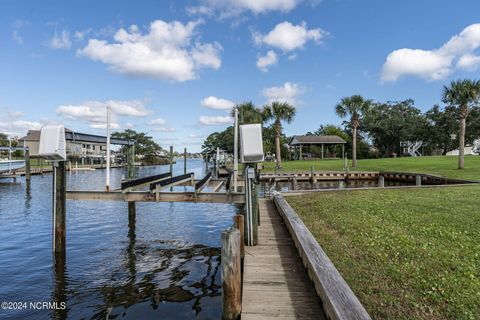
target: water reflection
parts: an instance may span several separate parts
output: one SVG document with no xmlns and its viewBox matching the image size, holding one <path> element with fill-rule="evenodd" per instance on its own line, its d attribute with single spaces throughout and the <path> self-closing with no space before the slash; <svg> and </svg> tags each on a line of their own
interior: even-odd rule
<svg viewBox="0 0 480 320">
<path fill-rule="evenodd" d="M 176 313 L 176 307 L 174 303 L 194 302 L 190 304 L 194 315 L 198 315 L 202 308 L 202 299 L 216 297 L 221 295 L 221 290 L 219 268 L 220 261 L 219 257 L 220 249 L 202 245 L 198 245 L 182 247 L 181 244 L 177 244 L 173 241 L 159 241 L 155 244 L 159 247 L 141 246 L 135 247 L 135 236 L 133 231 L 130 235 L 130 241 L 125 253 L 129 274 L 127 283 L 115 286 L 104 286 L 101 290 L 104 296 L 106 308 L 97 313 L 92 319 L 114 319 L 121 316 L 122 318 L 129 317 L 130 309 L 143 303 L 148 303 L 151 309 L 133 310 L 132 319 L 140 314 L 146 317 L 153 311 L 158 310 L 159 314 Z M 137 256 L 146 257 L 156 257 L 160 264 L 154 269 L 144 272 L 139 272 L 137 281 Z M 180 245 L 176 248 L 167 248 L 172 246 Z M 177 318 L 183 318 L 180 312 Z"/>
<path fill-rule="evenodd" d="M 57 319 L 62 320 L 67 318 L 68 311 L 66 307 L 67 297 L 67 287 L 66 264 L 66 255 L 65 251 L 60 253 L 53 253 L 53 264 L 54 286 L 51 302 L 56 303 L 56 306 L 52 312 L 52 319 Z M 65 307 L 61 304 L 65 302 Z"/>
<path fill-rule="evenodd" d="M 67 302 L 67 309 L 43 310 L 0 310 L 0 319 L 149 319 L 221 319 L 221 292 L 219 264 L 221 231 L 231 226 L 231 218 L 238 210 L 234 205 L 191 203 L 137 203 L 137 213 L 129 216 L 127 202 L 67 201 L 67 255 L 52 255 L 51 174 L 32 176 L 31 185 L 28 189 L 22 177 L 15 184 L 10 181 L 0 184 L 0 301 L 24 301 Z M 67 176 L 68 190 L 103 190 L 105 178 L 105 169 L 86 172 L 75 172 Z M 139 177 L 166 172 L 169 166 L 135 168 Z M 201 178 L 204 170 L 204 162 L 193 160 L 188 162 L 188 171 L 196 171 L 196 177 Z M 118 187 L 120 179 L 125 175 L 125 169 L 112 169 L 112 187 Z M 179 167 L 173 170 L 183 174 L 183 162 Z"/>
</svg>

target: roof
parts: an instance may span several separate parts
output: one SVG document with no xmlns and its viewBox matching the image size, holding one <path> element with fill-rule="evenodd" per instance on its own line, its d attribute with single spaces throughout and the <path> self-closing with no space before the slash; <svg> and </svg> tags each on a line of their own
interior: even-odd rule
<svg viewBox="0 0 480 320">
<path fill-rule="evenodd" d="M 40 130 L 28 130 L 27 135 L 23 137 L 18 139 L 18 140 L 25 141 L 39 141 L 40 139 Z M 65 128 L 65 131 L 66 133 L 73 132 L 71 129 Z"/>
<path fill-rule="evenodd" d="M 101 143 L 106 144 L 106 137 L 104 136 L 95 135 L 75 132 L 65 127 L 65 136 L 67 141 L 97 143 Z M 40 141 L 40 130 L 28 130 L 27 135 L 19 139 L 21 141 Z M 124 145 L 133 145 L 134 141 L 130 140 L 115 138 L 111 138 L 111 144 Z"/>
<path fill-rule="evenodd" d="M 293 136 L 289 142 L 290 147 L 291 146 L 303 144 L 346 144 L 346 141 L 340 137 L 335 135 L 313 135 L 309 136 Z"/>
</svg>

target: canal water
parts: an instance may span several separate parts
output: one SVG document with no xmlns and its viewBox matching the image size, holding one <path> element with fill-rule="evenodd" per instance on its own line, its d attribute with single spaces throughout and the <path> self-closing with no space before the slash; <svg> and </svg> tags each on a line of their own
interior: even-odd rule
<svg viewBox="0 0 480 320">
<path fill-rule="evenodd" d="M 32 176 L 31 189 L 26 191 L 23 177 L 17 184 L 0 180 L 0 302 L 25 302 L 29 305 L 16 305 L 17 310 L 0 310 L 0 319 L 165 319 L 221 319 L 220 232 L 232 226 L 232 216 L 239 210 L 236 206 L 227 204 L 163 203 L 137 203 L 136 221 L 129 224 L 127 202 L 67 201 L 67 257 L 52 257 L 52 222 L 52 174 Z M 69 190 L 100 190 L 104 188 L 105 170 L 67 173 L 67 185 Z M 169 171 L 169 166 L 136 167 L 137 178 Z M 66 310 L 39 310 L 32 307 L 31 302 L 57 302 L 62 309 L 61 302 L 66 302 Z M 187 160 L 188 172 L 194 171 L 197 180 L 205 174 L 204 162 L 200 160 Z M 117 188 L 126 173 L 125 168 L 112 169 L 112 187 Z M 183 174 L 183 160 L 174 165 L 174 173 Z M 43 305 L 33 304 L 41 309 Z"/>
</svg>

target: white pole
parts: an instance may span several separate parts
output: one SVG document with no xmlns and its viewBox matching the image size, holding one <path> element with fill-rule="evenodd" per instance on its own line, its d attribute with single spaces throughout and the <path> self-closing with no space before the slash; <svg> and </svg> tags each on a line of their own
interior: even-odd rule
<svg viewBox="0 0 480 320">
<path fill-rule="evenodd" d="M 216 162 L 216 177 L 218 178 L 219 173 L 220 155 L 220 149 L 218 146 L 217 148 L 215 164 Z"/>
<path fill-rule="evenodd" d="M 237 192 L 237 187 L 238 167 L 238 110 L 236 107 L 234 110 L 235 121 L 234 126 L 234 172 L 233 176 L 234 182 L 233 187 L 234 185 L 234 191 Z"/>
<path fill-rule="evenodd" d="M 11 161 L 12 159 L 11 138 L 8 138 L 9 142 L 9 173 L 11 173 L 12 162 Z"/>
<path fill-rule="evenodd" d="M 106 148 L 107 146 L 106 155 L 106 191 L 109 191 L 110 183 L 110 134 L 111 114 L 111 108 L 108 104 L 107 107 L 107 137 Z"/>
</svg>

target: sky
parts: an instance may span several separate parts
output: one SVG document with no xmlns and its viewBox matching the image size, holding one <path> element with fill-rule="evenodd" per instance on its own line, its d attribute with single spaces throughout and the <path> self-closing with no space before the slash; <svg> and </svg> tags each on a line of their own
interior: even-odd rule
<svg viewBox="0 0 480 320">
<path fill-rule="evenodd" d="M 114 130 L 132 129 L 149 133 L 164 149 L 172 144 L 177 151 L 186 147 L 193 152 L 200 151 L 203 140 L 212 132 L 222 130 L 232 123 L 229 110 L 237 103 L 251 101 L 260 107 L 274 100 L 290 102 L 298 109 L 294 122 L 284 125 L 286 135 L 302 134 L 315 130 L 322 124 L 339 124 L 343 121 L 334 114 L 334 107 L 342 97 L 358 94 L 376 101 L 395 101 L 412 98 L 418 108 L 424 111 L 439 103 L 442 87 L 459 78 L 480 78 L 480 0 L 411 0 L 395 1 L 373 0 L 289 0 L 91 1 L 43 1 L 1 0 L 0 5 L 0 131 L 13 136 L 23 136 L 28 129 L 37 129 L 46 124 L 63 124 L 72 130 L 95 134 L 105 134 L 106 105 L 112 106 Z"/>
</svg>

